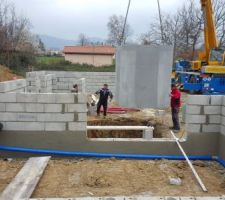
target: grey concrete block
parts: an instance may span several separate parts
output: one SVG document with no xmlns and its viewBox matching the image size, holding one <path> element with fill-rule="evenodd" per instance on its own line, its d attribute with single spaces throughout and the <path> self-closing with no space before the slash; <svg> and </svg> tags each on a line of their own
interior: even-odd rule
<svg viewBox="0 0 225 200">
<path fill-rule="evenodd" d="M 17 131 L 23 131 L 24 129 L 24 122 L 6 122 L 5 125 L 4 130 Z"/>
<path fill-rule="evenodd" d="M 221 122 L 221 115 L 209 115 L 209 123 L 212 124 L 220 124 Z"/>
<path fill-rule="evenodd" d="M 200 133 L 201 131 L 201 125 L 199 124 L 187 124 L 186 127 L 186 131 L 189 133 Z"/>
<path fill-rule="evenodd" d="M 220 106 L 204 106 L 204 114 L 211 115 L 215 115 L 213 114 L 217 115 L 221 114 L 222 110 L 222 107 Z"/>
<path fill-rule="evenodd" d="M 44 107 L 44 112 L 47 113 L 59 113 L 63 112 L 62 107 L 64 106 L 61 104 L 45 104 Z"/>
<path fill-rule="evenodd" d="M 26 86 L 26 80 L 24 79 L 20 79 L 18 80 L 14 80 L 10 81 L 0 82 L 0 93 L 14 92 L 15 91 L 19 89 L 27 87 Z"/>
<path fill-rule="evenodd" d="M 223 125 L 221 125 L 221 134 L 224 135 L 225 135 L 225 126 Z"/>
<path fill-rule="evenodd" d="M 6 110 L 6 104 L 4 103 L 0 103 L 0 112 L 5 112 Z"/>
<path fill-rule="evenodd" d="M 223 115 L 221 118 L 221 124 L 225 126 L 225 117 Z"/>
<path fill-rule="evenodd" d="M 3 112 L 5 113 L 1 113 L 0 116 L 0 121 L 6 122 L 9 121 L 17 121 L 17 114 L 15 113 L 11 113 Z"/>
<path fill-rule="evenodd" d="M 24 131 L 44 131 L 45 129 L 45 124 L 44 123 L 36 122 L 28 122 L 30 123 L 24 122 Z"/>
<path fill-rule="evenodd" d="M 50 113 L 52 114 L 48 113 L 44 113 L 46 114 L 37 114 L 38 118 L 37 117 L 37 121 L 42 122 L 73 122 L 74 120 L 74 114 L 70 113 L 72 114 L 66 114 Z"/>
<path fill-rule="evenodd" d="M 66 104 L 65 108 L 65 112 L 73 113 L 76 112 L 81 112 L 86 113 L 87 111 L 87 105 L 85 104 Z"/>
<path fill-rule="evenodd" d="M 25 112 L 25 104 L 23 103 L 7 103 L 6 106 L 6 112 Z"/>
<path fill-rule="evenodd" d="M 28 93 L 17 93 L 16 98 L 17 102 L 21 102 L 30 103 L 28 102 L 32 103 L 36 103 L 37 101 L 38 94 Z"/>
<path fill-rule="evenodd" d="M 87 103 L 87 94 L 85 94 L 79 93 L 78 96 L 78 103 Z"/>
<path fill-rule="evenodd" d="M 87 122 L 87 113 L 78 113 L 78 121 L 81 122 Z"/>
<path fill-rule="evenodd" d="M 225 116 L 225 106 L 222 106 L 222 115 Z"/>
<path fill-rule="evenodd" d="M 225 106 L 225 96 L 223 96 L 223 100 L 222 105 Z"/>
<path fill-rule="evenodd" d="M 56 96 L 56 103 L 74 103 L 75 99 L 75 94 L 63 93 L 65 94 L 55 94 Z"/>
<path fill-rule="evenodd" d="M 186 108 L 186 113 L 189 114 L 197 114 L 197 115 L 201 114 L 201 108 L 203 107 L 199 106 L 195 105 L 196 106 L 192 105 L 187 105 Z"/>
<path fill-rule="evenodd" d="M 37 101 L 39 103 L 54 103 L 52 104 L 56 103 L 56 95 L 54 94 L 38 94 Z"/>
<path fill-rule="evenodd" d="M 189 124 L 202 124 L 206 123 L 206 116 L 204 115 L 191 115 L 187 114 L 186 117 L 186 123 Z"/>
<path fill-rule="evenodd" d="M 210 96 L 206 95 L 188 95 L 188 97 L 187 104 L 192 105 L 209 105 L 210 101 Z"/>
<path fill-rule="evenodd" d="M 220 105 L 221 106 L 223 102 L 223 95 L 212 95 L 211 98 L 211 105 Z"/>
<path fill-rule="evenodd" d="M 40 104 L 26 103 L 25 106 L 25 110 L 26 112 L 35 113 L 40 113 L 44 112 L 44 104 Z"/>
<path fill-rule="evenodd" d="M 11 102 L 17 102 L 16 95 L 16 93 L 0 93 L 0 102 L 8 103 Z"/>
<path fill-rule="evenodd" d="M 70 131 L 86 131 L 87 129 L 87 123 L 85 122 L 71 122 L 73 123 L 69 123 L 69 127 L 68 127 Z"/>
<path fill-rule="evenodd" d="M 66 123 L 52 123 L 48 122 L 50 123 L 45 123 L 45 131 L 65 131 L 66 129 Z"/>
<path fill-rule="evenodd" d="M 222 126 L 218 125 L 202 125 L 202 132 L 207 133 L 220 133 L 220 127 Z"/>
<path fill-rule="evenodd" d="M 17 116 L 17 120 L 14 121 L 23 122 L 36 122 L 37 120 L 37 114 L 35 113 L 18 113 Z"/>
</svg>

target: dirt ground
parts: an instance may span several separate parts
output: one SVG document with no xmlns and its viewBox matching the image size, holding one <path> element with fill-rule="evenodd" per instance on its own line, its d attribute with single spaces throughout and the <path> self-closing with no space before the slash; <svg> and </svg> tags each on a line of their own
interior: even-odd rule
<svg viewBox="0 0 225 200">
<path fill-rule="evenodd" d="M 23 165 L 24 165 L 25 161 L 14 160 L 10 162 L 5 162 L 7 161 L 0 160 L 0 194 L 11 181 L 19 171 Z"/>
<path fill-rule="evenodd" d="M 129 112 L 125 114 L 108 114 L 107 118 L 100 117 L 96 117 L 96 113 L 88 117 L 88 125 L 96 126 L 100 125 L 105 126 L 109 125 L 126 126 L 126 125 L 131 126 L 151 126 L 155 128 L 153 133 L 154 138 L 171 138 L 170 129 L 172 125 L 171 114 L 170 109 L 162 110 L 149 109 L 145 109 L 138 112 Z M 142 138 L 142 131 L 88 131 L 88 137 L 91 138 Z M 178 134 L 179 138 L 185 137 L 184 123 L 182 121 L 182 112 L 180 112 L 181 130 Z"/>
<path fill-rule="evenodd" d="M 0 82 L 5 81 L 7 81 L 12 80 L 16 78 L 16 79 L 20 79 L 24 77 L 22 77 L 17 75 L 13 73 L 12 73 L 10 69 L 1 65 L 0 66 Z"/>
<path fill-rule="evenodd" d="M 189 168 L 185 162 L 163 160 L 157 161 L 140 161 L 118 160 L 114 159 L 92 160 L 60 160 L 50 161 L 50 162 L 37 188 L 31 197 L 36 198 L 44 198 L 59 197 L 63 198 L 89 196 L 112 196 L 123 195 L 127 196 L 134 195 L 171 196 L 216 196 L 225 194 L 225 169 L 216 162 L 207 162 L 195 161 L 194 164 L 200 176 L 208 189 L 207 193 L 203 193 L 201 189 Z M 169 184 L 169 177 L 174 178 L 180 177 L 183 182 L 180 186 Z"/>
</svg>

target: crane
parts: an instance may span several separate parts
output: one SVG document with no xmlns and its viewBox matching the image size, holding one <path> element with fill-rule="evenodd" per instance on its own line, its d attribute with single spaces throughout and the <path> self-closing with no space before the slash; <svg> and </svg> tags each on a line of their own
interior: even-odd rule
<svg viewBox="0 0 225 200">
<path fill-rule="evenodd" d="M 199 53 L 199 60 L 195 61 L 193 61 L 192 65 L 192 69 L 195 70 L 199 70 L 202 68 L 202 64 L 210 65 L 211 66 L 203 67 L 209 74 L 209 72 L 213 73 L 215 72 L 220 73 L 224 73 L 225 71 L 225 67 L 220 68 L 215 71 L 215 67 L 224 66 L 224 51 L 218 48 L 218 43 L 216 34 L 216 30 L 211 0 L 200 0 L 202 8 L 204 19 L 204 33 L 205 47 L 205 51 Z"/>
<path fill-rule="evenodd" d="M 218 42 L 216 34 L 216 28 L 214 19 L 214 15 L 213 8 L 211 0 L 200 0 L 201 6 L 203 12 L 204 22 L 204 36 L 205 50 L 199 53 L 198 60 L 190 62 L 182 61 L 177 61 L 176 66 L 176 74 L 178 82 L 182 85 L 184 90 L 199 92 L 205 94 L 225 94 L 225 54 L 224 50 L 219 48 Z"/>
</svg>

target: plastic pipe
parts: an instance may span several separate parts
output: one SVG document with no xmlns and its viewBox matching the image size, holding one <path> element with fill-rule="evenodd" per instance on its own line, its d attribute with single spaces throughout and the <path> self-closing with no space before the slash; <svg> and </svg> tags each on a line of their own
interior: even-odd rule
<svg viewBox="0 0 225 200">
<path fill-rule="evenodd" d="M 204 192 L 207 192 L 208 191 L 204 184 L 199 176 L 197 172 L 190 161 L 187 155 L 182 147 L 179 142 L 179 140 L 175 135 L 172 130 L 171 133 L 173 137 L 176 141 L 177 144 L 179 148 L 186 160 L 194 175 L 199 184 Z"/>
<path fill-rule="evenodd" d="M 21 153 L 41 154 L 53 155 L 58 156 L 65 156 L 80 157 L 84 157 L 103 158 L 109 158 L 128 159 L 148 160 L 158 160 L 162 159 L 173 160 L 184 160 L 186 159 L 182 156 L 178 155 L 156 155 L 128 154 L 122 154 L 102 153 L 86 152 L 66 151 L 57 150 L 37 149 L 26 148 L 16 147 L 4 146 L 0 146 L 0 151 L 18 152 Z M 205 155 L 203 156 L 189 156 L 187 157 L 191 160 L 197 160 L 212 161 L 214 157 L 206 155 Z"/>
<path fill-rule="evenodd" d="M 220 163 L 224 168 L 225 166 L 225 161 L 219 158 L 215 159 L 215 160 Z"/>
</svg>

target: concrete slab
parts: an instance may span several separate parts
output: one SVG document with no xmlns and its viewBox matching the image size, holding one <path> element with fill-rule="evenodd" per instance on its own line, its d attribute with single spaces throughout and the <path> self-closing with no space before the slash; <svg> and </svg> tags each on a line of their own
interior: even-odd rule
<svg viewBox="0 0 225 200">
<path fill-rule="evenodd" d="M 142 46 L 134 45 L 132 46 L 127 46 L 118 48 L 116 58 L 117 58 L 116 67 L 117 74 L 116 89 L 116 96 L 117 100 L 121 106 L 131 107 L 146 108 L 165 108 L 169 106 L 169 98 L 171 78 L 173 50 L 172 47 L 166 46 L 153 47 L 151 46 Z"/>
</svg>

